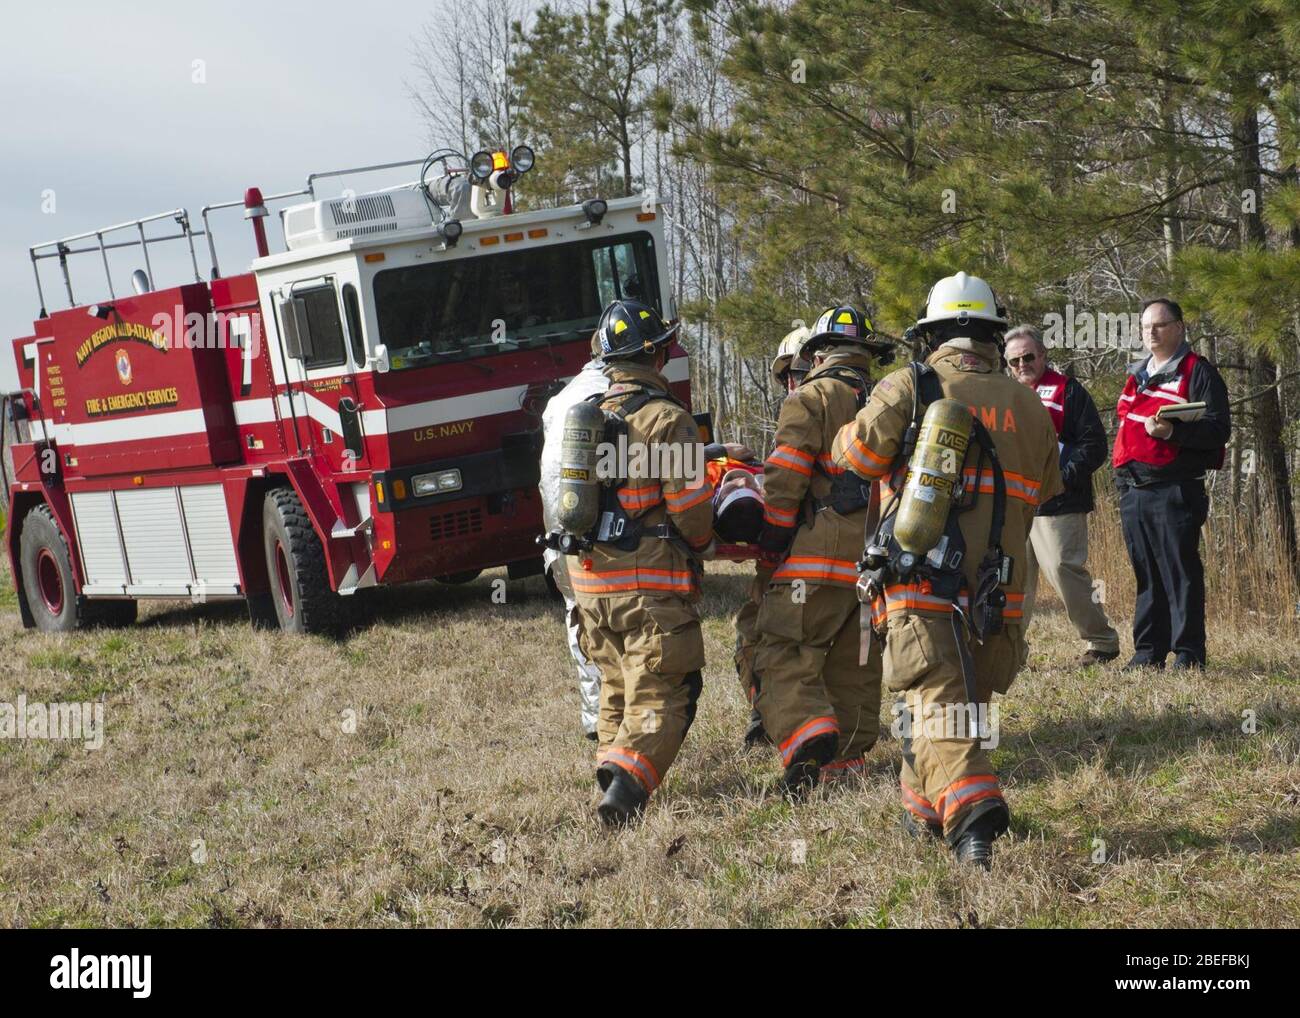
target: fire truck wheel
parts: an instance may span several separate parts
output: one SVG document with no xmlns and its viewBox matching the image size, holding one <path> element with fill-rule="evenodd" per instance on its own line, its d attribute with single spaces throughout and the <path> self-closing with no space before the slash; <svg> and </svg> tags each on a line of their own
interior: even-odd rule
<svg viewBox="0 0 1300 1018">
<path fill-rule="evenodd" d="M 481 570 L 467 570 L 465 571 L 440 575 L 434 577 L 439 583 L 454 585 L 458 585 L 470 582 L 475 579 L 481 574 Z"/>
<path fill-rule="evenodd" d="M 337 596 L 330 587 L 322 545 L 296 493 L 291 488 L 275 488 L 267 493 L 264 505 L 264 545 L 274 607 L 281 627 L 286 632 L 315 633 L 332 631 L 337 621 Z"/>
<path fill-rule="evenodd" d="M 23 593 L 38 630 L 63 633 L 79 626 L 81 600 L 76 590 L 68 547 L 50 509 L 42 504 L 32 508 L 25 516 L 20 541 L 20 563 L 23 581 Z"/>
</svg>

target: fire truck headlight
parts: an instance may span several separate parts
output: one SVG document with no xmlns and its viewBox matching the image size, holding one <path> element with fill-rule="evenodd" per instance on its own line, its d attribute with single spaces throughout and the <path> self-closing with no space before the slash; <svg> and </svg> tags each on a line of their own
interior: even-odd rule
<svg viewBox="0 0 1300 1018">
<path fill-rule="evenodd" d="M 482 183 L 487 181 L 495 167 L 492 153 L 484 149 L 474 154 L 470 162 L 470 173 L 476 182 Z"/>
<path fill-rule="evenodd" d="M 533 168 L 535 161 L 535 155 L 532 149 L 526 145 L 519 145 L 514 148 L 510 155 L 510 164 L 520 174 L 526 173 Z"/>
<path fill-rule="evenodd" d="M 460 490 L 462 486 L 462 477 L 459 469 L 451 469 L 416 476 L 412 478 L 412 488 L 415 496 L 420 497 Z"/>
</svg>

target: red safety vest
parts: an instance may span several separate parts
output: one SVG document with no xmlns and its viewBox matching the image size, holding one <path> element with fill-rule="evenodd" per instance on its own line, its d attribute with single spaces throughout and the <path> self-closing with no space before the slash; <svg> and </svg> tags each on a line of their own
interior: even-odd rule
<svg viewBox="0 0 1300 1018">
<path fill-rule="evenodd" d="M 1065 394 L 1069 378 L 1048 366 L 1036 384 L 1036 391 L 1043 405 L 1048 411 L 1059 439 L 1063 427 Z"/>
<path fill-rule="evenodd" d="M 1117 405 L 1119 426 L 1113 451 L 1112 464 L 1117 468 L 1131 461 L 1135 461 L 1157 467 L 1169 464 L 1179 455 L 1180 447 L 1177 443 L 1149 435 L 1145 429 L 1145 420 L 1154 416 L 1160 407 L 1188 401 L 1191 372 L 1200 358 L 1194 351 L 1189 351 L 1180 362 L 1176 376 L 1168 381 L 1145 389 L 1138 393 L 1137 375 L 1129 375 Z M 1220 451 L 1220 465 L 1224 454 Z"/>
</svg>

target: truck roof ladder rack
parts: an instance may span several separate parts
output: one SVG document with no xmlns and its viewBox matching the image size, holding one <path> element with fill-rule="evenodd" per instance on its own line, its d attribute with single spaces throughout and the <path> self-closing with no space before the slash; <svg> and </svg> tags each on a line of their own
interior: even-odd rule
<svg viewBox="0 0 1300 1018">
<path fill-rule="evenodd" d="M 111 299 L 116 297 L 107 258 L 107 250 L 140 246 L 145 262 L 145 271 L 151 287 L 153 280 L 148 251 L 148 244 L 181 239 L 187 240 L 196 282 L 202 282 L 194 244 L 194 237 L 205 233 L 192 231 L 188 210 L 179 208 L 34 245 L 29 248 L 40 305 L 39 318 L 47 317 L 46 303 L 39 274 L 38 260 L 48 258 L 58 258 L 70 308 L 76 305 L 67 264 L 68 255 L 96 252 L 100 253 Z M 157 237 L 148 237 L 145 231 L 145 224 L 165 220 L 174 220 L 180 228 L 180 232 Z M 104 235 L 130 229 L 138 230 L 139 240 L 105 242 Z M 77 248 L 68 246 L 74 242 L 94 238 L 96 245 Z"/>
</svg>

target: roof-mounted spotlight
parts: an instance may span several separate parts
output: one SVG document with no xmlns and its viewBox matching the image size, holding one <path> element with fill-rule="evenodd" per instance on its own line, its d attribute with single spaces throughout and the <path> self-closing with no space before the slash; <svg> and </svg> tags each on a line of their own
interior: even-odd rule
<svg viewBox="0 0 1300 1018">
<path fill-rule="evenodd" d="M 582 202 L 582 209 L 587 222 L 578 225 L 577 229 L 586 229 L 600 225 L 607 211 L 607 203 L 604 199 L 594 198 Z"/>
<path fill-rule="evenodd" d="M 491 176 L 494 169 L 493 153 L 486 150 L 480 150 L 470 159 L 470 174 L 476 182 L 482 183 L 487 181 Z"/>
<path fill-rule="evenodd" d="M 90 316 L 102 320 L 107 320 L 114 311 L 113 305 L 109 304 L 93 304 L 88 307 L 87 311 Z"/>
<path fill-rule="evenodd" d="M 528 145 L 519 145 L 514 148 L 510 154 L 510 165 L 521 175 L 530 171 L 535 163 L 535 153 Z"/>
<path fill-rule="evenodd" d="M 456 245 L 463 232 L 463 226 L 459 220 L 449 219 L 439 223 L 437 230 L 443 242 L 440 250 L 446 250 Z"/>
</svg>

